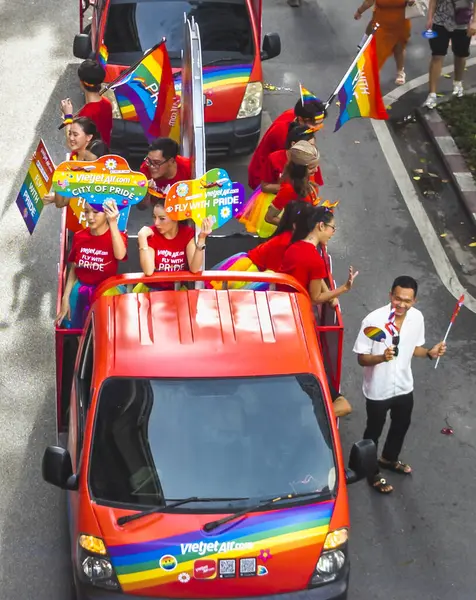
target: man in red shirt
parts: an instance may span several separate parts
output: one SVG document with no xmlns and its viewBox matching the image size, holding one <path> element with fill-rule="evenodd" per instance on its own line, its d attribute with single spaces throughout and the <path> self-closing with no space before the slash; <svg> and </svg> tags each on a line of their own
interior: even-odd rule
<svg viewBox="0 0 476 600">
<path fill-rule="evenodd" d="M 316 131 L 322 127 L 322 121 L 327 115 L 324 105 L 321 101 L 317 100 L 307 102 L 303 105 L 301 98 L 296 104 L 294 109 L 290 109 L 281 114 L 271 125 L 261 140 L 255 151 L 248 167 L 249 187 L 254 190 L 260 185 L 263 165 L 269 155 L 274 151 L 285 149 L 289 126 L 292 121 L 296 121 L 298 124 L 316 128 Z"/>
<path fill-rule="evenodd" d="M 275 151 L 268 156 L 263 166 L 261 178 L 261 188 L 264 193 L 277 194 L 280 188 L 280 180 L 285 167 L 289 160 L 289 150 L 298 142 L 303 140 L 315 145 L 315 130 L 305 125 L 299 125 L 294 121 L 289 124 L 288 136 L 286 143 L 286 148 Z M 323 186 L 323 182 L 320 167 L 317 167 L 317 171 L 313 176 L 313 181 L 319 186 Z"/>
<path fill-rule="evenodd" d="M 80 82 L 80 86 L 85 95 L 85 105 L 81 108 L 76 116 L 82 116 L 90 118 L 95 124 L 100 134 L 102 139 L 109 148 L 113 123 L 112 107 L 110 101 L 105 97 L 100 94 L 101 86 L 105 77 L 105 71 L 99 63 L 89 59 L 82 62 L 78 69 L 78 75 Z M 61 107 L 66 125 L 73 120 L 73 106 L 71 100 L 68 98 L 61 102 Z"/>
<path fill-rule="evenodd" d="M 149 189 L 153 189 L 160 195 L 165 196 L 173 184 L 180 181 L 190 180 L 192 177 L 190 159 L 179 155 L 179 147 L 176 141 L 169 138 L 158 138 L 149 145 L 148 153 L 139 170 L 149 179 Z M 149 194 L 137 206 L 141 211 L 156 203 L 153 195 Z"/>
</svg>

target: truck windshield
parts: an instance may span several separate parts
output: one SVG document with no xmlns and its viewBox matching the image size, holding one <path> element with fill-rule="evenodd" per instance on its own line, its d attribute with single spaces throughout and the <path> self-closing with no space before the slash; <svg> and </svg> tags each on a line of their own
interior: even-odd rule
<svg viewBox="0 0 476 600">
<path fill-rule="evenodd" d="M 219 499 L 234 498 L 251 499 L 255 502 L 286 494 L 316 491 L 328 496 L 335 492 L 336 474 L 331 433 L 319 383 L 312 375 L 216 379 L 136 379 L 112 378 L 105 381 L 100 392 L 93 438 L 89 477 L 91 494 L 97 502 L 117 505 L 160 506 L 165 502 L 194 497 L 207 498 L 206 504 L 198 502 L 185 505 L 180 510 L 214 509 L 224 504 Z"/>
<path fill-rule="evenodd" d="M 254 61 L 254 45 L 250 18 L 245 0 L 210 1 L 206 0 L 141 0 L 134 2 L 119 0 L 112 0 L 107 17 L 104 42 L 109 52 L 109 63 L 129 66 L 139 60 L 144 53 L 166 37 L 166 43 L 172 66 L 180 66 L 184 32 L 184 13 L 193 18 L 199 24 L 203 59 L 204 63 L 226 57 L 250 64 Z"/>
</svg>

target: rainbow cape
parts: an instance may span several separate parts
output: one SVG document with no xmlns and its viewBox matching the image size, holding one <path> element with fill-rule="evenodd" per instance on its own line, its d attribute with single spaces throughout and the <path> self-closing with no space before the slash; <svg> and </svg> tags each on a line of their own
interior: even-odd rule
<svg viewBox="0 0 476 600">
<path fill-rule="evenodd" d="M 373 36 L 369 43 L 363 50 L 354 67 L 351 71 L 338 93 L 338 99 L 340 103 L 340 113 L 335 126 L 335 132 L 339 130 L 348 120 L 359 117 L 383 120 L 389 119 L 384 105 L 381 92 L 376 50 L 376 40 Z"/>
<path fill-rule="evenodd" d="M 124 120 L 139 121 L 147 138 L 151 140 L 159 136 L 170 137 L 180 143 L 180 129 L 178 105 L 170 61 L 165 43 L 161 43 L 149 52 L 132 71 L 110 85 L 110 89 L 114 90 L 121 114 Z"/>
</svg>

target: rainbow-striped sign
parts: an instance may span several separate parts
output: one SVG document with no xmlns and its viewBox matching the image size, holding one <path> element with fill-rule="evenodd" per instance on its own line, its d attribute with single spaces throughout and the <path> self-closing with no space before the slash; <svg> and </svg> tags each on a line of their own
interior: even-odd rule
<svg viewBox="0 0 476 600">
<path fill-rule="evenodd" d="M 166 194 L 165 209 L 171 219 L 175 220 L 192 219 L 199 227 L 205 217 L 211 217 L 213 221 L 212 229 L 217 229 L 238 214 L 245 199 L 245 193 L 243 185 L 237 182 L 232 182 L 227 172 L 223 169 L 216 168 L 208 171 L 204 176 L 199 179 L 179 182 L 175 183 Z"/>
<path fill-rule="evenodd" d="M 104 202 L 108 200 L 114 200 L 120 210 L 140 202 L 147 195 L 148 183 L 146 176 L 141 173 L 132 171 L 124 158 L 114 155 L 106 155 L 93 162 L 79 161 L 65 161 L 58 166 L 53 175 L 53 191 L 62 196 L 73 198 L 82 198 L 100 211 Z"/>
<path fill-rule="evenodd" d="M 17 205 L 31 235 L 35 228 L 43 208 L 43 203 L 42 198 L 49 192 L 55 167 L 53 162 L 43 141 L 44 140 L 40 140 L 31 162 L 26 176 L 16 200 Z"/>
</svg>

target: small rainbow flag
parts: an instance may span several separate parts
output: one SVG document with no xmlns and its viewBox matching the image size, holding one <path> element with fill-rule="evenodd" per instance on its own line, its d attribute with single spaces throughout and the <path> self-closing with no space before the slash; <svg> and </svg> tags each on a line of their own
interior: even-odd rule
<svg viewBox="0 0 476 600">
<path fill-rule="evenodd" d="M 338 99 L 340 103 L 340 112 L 334 131 L 339 130 L 348 120 L 358 117 L 386 120 L 388 115 L 384 105 L 381 92 L 376 50 L 376 39 L 372 37 L 368 45 L 364 46 L 354 66 L 349 73 L 338 93 Z"/>
<path fill-rule="evenodd" d="M 169 56 L 164 42 L 153 49 L 130 71 L 120 79 L 112 83 L 110 88 L 114 90 L 123 119 L 140 122 L 147 138 L 151 140 L 159 136 L 170 137 L 180 143 L 179 103 L 176 96 L 172 71 Z"/>
<path fill-rule="evenodd" d="M 303 105 L 309 103 L 313 101 L 320 101 L 316 96 L 301 84 L 299 84 L 300 86 L 300 90 L 301 100 Z"/>
<path fill-rule="evenodd" d="M 99 49 L 98 56 L 98 61 L 99 63 L 103 68 L 105 71 L 108 60 L 109 53 L 107 48 L 103 40 L 102 42 Z"/>
</svg>

